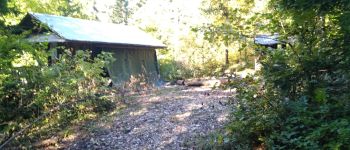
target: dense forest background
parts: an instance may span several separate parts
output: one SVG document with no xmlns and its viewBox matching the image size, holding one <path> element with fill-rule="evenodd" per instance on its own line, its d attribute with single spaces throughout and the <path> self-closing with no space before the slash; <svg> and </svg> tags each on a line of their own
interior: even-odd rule
<svg viewBox="0 0 350 150">
<path fill-rule="evenodd" d="M 226 87 L 237 89 L 237 102 L 232 110 L 231 122 L 227 127 L 227 132 L 220 134 L 213 143 L 208 144 L 208 148 L 247 149 L 259 147 L 270 149 L 348 149 L 350 145 L 350 27 L 350 0 L 322 0 L 318 1 L 298 0 L 235 0 L 171 1 L 125 0 L 109 1 L 103 4 L 99 1 L 69 0 L 0 0 L 0 140 L 4 143 L 9 139 L 16 137 L 11 143 L 26 147 L 37 138 L 59 131 L 63 135 L 70 133 L 64 127 L 94 118 L 114 108 L 117 100 L 114 95 L 117 91 L 107 87 L 106 79 L 99 76 L 104 73 L 102 67 L 113 60 L 108 52 L 101 54 L 97 59 L 91 60 L 87 51 L 80 51 L 75 55 L 66 50 L 58 62 L 50 66 L 46 63 L 49 52 L 45 51 L 46 43 L 33 45 L 22 40 L 31 31 L 24 31 L 16 26 L 27 12 L 39 12 L 136 26 L 156 37 L 167 45 L 167 49 L 158 50 L 161 74 L 164 80 L 171 80 L 198 77 L 222 76 L 227 73 L 233 73 L 254 68 L 255 58 L 259 57 L 262 68 L 253 75 L 245 78 L 238 78 L 228 83 Z M 253 44 L 255 35 L 278 33 L 280 42 L 288 46 L 273 50 Z M 25 130 L 24 136 L 15 136 Z"/>
</svg>

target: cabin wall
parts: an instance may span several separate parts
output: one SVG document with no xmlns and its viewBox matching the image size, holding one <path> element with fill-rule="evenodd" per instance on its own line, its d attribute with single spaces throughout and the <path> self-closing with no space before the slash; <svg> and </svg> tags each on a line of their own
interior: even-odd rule
<svg viewBox="0 0 350 150">
<path fill-rule="evenodd" d="M 112 54 L 115 59 L 115 61 L 110 64 L 106 67 L 108 72 L 109 77 L 110 77 L 115 85 L 120 85 L 131 80 L 136 79 L 142 80 L 147 83 L 154 84 L 159 81 L 159 68 L 158 66 L 156 52 L 154 48 L 144 47 L 115 47 L 108 45 L 102 45 L 87 43 L 62 43 L 57 46 L 63 46 L 72 49 L 73 53 L 77 50 L 92 50 L 92 57 L 95 57 L 103 51 L 112 53 Z"/>
<path fill-rule="evenodd" d="M 158 81 L 159 77 L 159 73 L 155 56 L 156 51 L 153 49 L 118 49 L 116 50 L 102 50 L 104 51 L 111 52 L 113 56 L 116 60 L 107 67 L 110 76 L 114 84 L 121 84 L 125 82 L 125 81 L 129 81 L 133 82 L 133 80 L 138 79 L 142 80 L 148 83 L 154 83 Z"/>
</svg>

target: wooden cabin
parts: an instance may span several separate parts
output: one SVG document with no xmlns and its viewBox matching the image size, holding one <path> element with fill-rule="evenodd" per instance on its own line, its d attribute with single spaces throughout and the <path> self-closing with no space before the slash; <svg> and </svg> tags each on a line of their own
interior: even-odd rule
<svg viewBox="0 0 350 150">
<path fill-rule="evenodd" d="M 149 81 L 156 82 L 159 80 L 159 69 L 157 60 L 156 49 L 166 48 L 164 44 L 136 27 L 110 23 L 102 23 L 102 22 L 66 17 L 45 14 L 35 13 L 28 13 L 19 25 L 26 30 L 32 30 L 32 34 L 28 39 L 29 41 L 36 42 L 49 42 L 49 49 L 51 49 L 63 46 L 75 50 L 88 50 L 92 51 L 92 55 L 95 56 L 103 51 L 112 53 L 115 61 L 106 67 L 109 75 L 115 85 L 118 84 L 129 81 L 131 77 L 145 76 Z M 58 57 L 61 52 L 59 48 L 52 55 L 53 58 Z"/>
</svg>

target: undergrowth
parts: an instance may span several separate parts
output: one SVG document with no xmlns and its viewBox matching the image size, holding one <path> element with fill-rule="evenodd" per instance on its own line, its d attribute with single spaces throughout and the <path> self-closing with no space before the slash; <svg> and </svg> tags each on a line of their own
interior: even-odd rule
<svg viewBox="0 0 350 150">
<path fill-rule="evenodd" d="M 15 137 L 6 146 L 14 148 L 29 148 L 35 146 L 35 142 L 39 141 L 53 133 L 64 130 L 72 124 L 79 124 L 87 120 L 96 118 L 98 116 L 115 108 L 117 102 L 116 98 L 109 97 L 117 92 L 107 86 L 107 78 L 101 77 L 104 73 L 103 67 L 113 60 L 110 54 L 103 53 L 92 60 L 90 51 L 76 51 L 74 55 L 70 50 L 65 50 L 54 63 L 48 64 L 47 59 L 50 53 L 45 50 L 46 44 L 35 44 L 24 41 L 20 35 L 12 35 L 4 32 L 0 37 L 0 67 L 1 65 L 0 75 L 0 141 L 4 142 L 12 137 Z"/>
</svg>

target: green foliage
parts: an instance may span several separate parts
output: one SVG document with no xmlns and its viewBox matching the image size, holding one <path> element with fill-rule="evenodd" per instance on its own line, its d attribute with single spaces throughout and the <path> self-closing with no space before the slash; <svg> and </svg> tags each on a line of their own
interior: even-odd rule
<svg viewBox="0 0 350 150">
<path fill-rule="evenodd" d="M 33 12 L 53 14 L 63 16 L 67 16 L 86 19 L 91 17 L 84 13 L 84 7 L 80 1 L 78 0 L 49 0 L 45 1 L 41 0 L 1 0 L 0 3 L 0 27 L 3 26 L 12 26 L 18 24 L 21 19 L 29 12 Z"/>
<path fill-rule="evenodd" d="M 209 15 L 201 15 L 201 13 L 197 6 L 191 4 L 200 4 L 200 1 L 192 1 L 188 3 L 184 1 L 158 1 L 160 2 L 147 1 L 142 8 L 131 17 L 130 22 L 131 24 L 134 19 L 134 23 L 139 26 L 145 31 L 150 33 L 155 37 L 163 42 L 167 47 L 167 49 L 157 51 L 160 64 L 162 77 L 168 80 L 173 77 L 184 78 L 196 77 L 221 76 L 227 68 L 240 62 L 242 67 L 246 60 L 251 61 L 253 56 L 252 49 L 248 46 L 242 44 L 240 45 L 230 40 L 227 47 L 218 35 L 212 39 L 218 38 L 217 42 L 214 40 L 211 41 L 206 38 L 215 33 L 206 32 L 208 22 L 213 23 L 216 19 Z M 228 51 L 229 63 L 225 65 L 226 48 Z M 162 6 L 161 8 L 153 9 L 155 6 Z M 251 40 L 241 38 L 242 41 L 247 40 L 251 42 L 253 41 Z M 210 6 L 204 5 L 205 8 Z M 253 64 L 248 62 L 247 64 Z"/>
<path fill-rule="evenodd" d="M 159 60 L 161 77 L 167 81 L 197 77 L 207 77 L 220 76 L 223 74 L 225 65 L 221 62 L 218 61 L 213 58 L 211 58 L 212 56 L 203 60 L 203 58 L 199 58 L 195 56 L 187 56 L 191 58 L 189 62 L 177 61 L 174 60 L 176 59 L 169 56 L 168 57 L 162 58 Z"/>
<path fill-rule="evenodd" d="M 144 4 L 146 4 L 147 0 L 143 0 L 131 1 L 133 2 L 137 2 L 133 5 L 129 5 L 129 0 L 116 0 L 114 5 L 113 8 L 112 14 L 110 17 L 113 23 L 122 24 L 128 25 L 128 23 L 129 21 L 137 10 L 143 7 Z"/>
<path fill-rule="evenodd" d="M 181 68 L 181 65 L 171 59 L 162 59 L 158 62 L 160 63 L 160 74 L 162 78 L 168 81 L 180 79 L 182 79 L 184 74 L 181 73 L 182 70 L 180 69 L 184 69 L 183 67 Z"/>
<path fill-rule="evenodd" d="M 128 24 L 128 18 L 130 17 L 130 13 L 131 13 L 128 7 L 128 2 L 129 4 L 128 0 L 117 0 L 114 6 L 113 13 L 113 15 L 111 17 L 113 22 L 115 23 L 122 24 L 120 23 Z"/>
<path fill-rule="evenodd" d="M 237 88 L 238 94 L 237 108 L 233 111 L 232 120 L 228 128 L 232 135 L 231 140 L 233 146 L 243 144 L 253 147 L 261 146 L 270 149 L 350 149 L 350 104 L 349 97 L 350 84 L 349 64 L 350 59 L 348 42 L 350 37 L 347 29 L 350 24 L 342 18 L 350 8 L 349 1 L 312 1 L 298 0 L 291 1 L 283 0 L 272 0 L 270 4 L 273 13 L 264 15 L 269 22 L 268 28 L 281 34 L 281 41 L 290 41 L 285 49 L 267 50 L 261 50 L 263 68 L 259 79 L 248 78 L 238 82 L 231 83 L 232 87 Z"/>
<path fill-rule="evenodd" d="M 105 80 L 101 76 L 104 67 L 111 59 L 110 54 L 104 54 L 92 60 L 89 53 L 80 51 L 73 55 L 68 51 L 64 52 L 57 62 L 48 67 L 47 60 L 49 54 L 46 50 L 47 44 L 37 44 L 29 43 L 24 40 L 25 35 L 13 35 L 7 32 L 17 30 L 11 26 L 18 23 L 24 16 L 28 12 L 36 12 L 83 18 L 88 18 L 82 11 L 83 7 L 79 1 L 69 1 L 65 0 L 53 1 L 29 0 L 2 0 L 0 6 L 0 72 L 0 141 L 2 142 L 16 132 L 30 124 L 34 123 L 33 129 L 29 128 L 26 135 L 22 138 L 17 137 L 16 139 L 31 139 L 34 140 L 41 137 L 42 132 L 51 130 L 54 126 L 62 128 L 76 120 L 82 120 L 92 113 L 100 113 L 114 106 L 111 100 L 101 98 L 106 90 L 105 85 Z M 12 141 L 14 144 L 21 145 L 26 143 L 16 141 Z M 39 119 L 37 123 L 32 121 L 43 116 L 43 120 Z M 35 130 L 39 128 L 43 130 Z"/>
<path fill-rule="evenodd" d="M 198 76 L 220 76 L 229 71 L 233 72 L 248 68 L 253 68 L 255 54 L 254 47 L 253 38 L 257 32 L 257 28 L 253 22 L 258 22 L 260 18 L 255 16 L 254 6 L 254 1 L 250 0 L 228 1 L 208 0 L 204 0 L 201 7 L 202 13 L 208 21 L 205 23 L 192 29 L 196 35 L 196 40 L 192 40 L 191 38 L 184 38 L 184 49 L 189 51 L 189 60 L 195 62 L 191 64 L 194 71 L 198 70 Z M 193 43 L 199 39 L 205 40 L 202 43 L 194 44 Z"/>
<path fill-rule="evenodd" d="M 235 44 L 237 50 L 240 51 L 246 50 L 254 46 L 252 38 L 258 32 L 258 28 L 256 26 L 253 22 L 260 22 L 260 18 L 255 15 L 256 13 L 253 9 L 255 5 L 254 1 L 250 0 L 226 1 L 210 0 L 203 1 L 204 6 L 202 9 L 203 13 L 209 18 L 212 18 L 209 24 L 206 24 L 198 29 L 204 33 L 205 39 L 213 43 L 217 44 L 221 44 L 227 47 L 232 48 Z"/>
<path fill-rule="evenodd" d="M 282 111 L 282 110 L 275 106 L 281 105 L 280 96 L 279 98 L 278 93 L 269 91 L 270 87 L 264 87 L 259 84 L 262 81 L 259 79 L 253 79 L 252 77 L 248 77 L 241 80 L 238 79 L 230 83 L 230 86 L 237 89 L 237 93 L 240 93 L 237 97 L 237 102 L 236 107 L 232 115 L 234 121 L 227 126 L 228 130 L 232 135 L 231 142 L 234 147 L 245 147 L 247 148 L 257 146 L 261 143 L 265 143 L 265 135 L 275 129 L 273 129 L 280 121 L 278 114 Z"/>
<path fill-rule="evenodd" d="M 238 41 L 245 41 L 244 45 L 248 43 L 246 38 L 252 37 L 252 33 L 254 35 L 256 28 L 249 22 L 258 21 L 256 17 L 253 16 L 254 12 L 253 9 L 254 5 L 254 1 L 250 0 L 225 1 L 215 0 L 208 0 L 203 2 L 204 8 L 202 8 L 204 14 L 209 17 L 213 18 L 210 23 L 203 27 L 202 30 L 204 30 L 206 39 L 210 41 L 218 43 L 222 43 L 226 46 L 229 46 L 231 42 Z"/>
<path fill-rule="evenodd" d="M 47 60 L 49 52 L 45 50 L 45 44 L 41 45 L 26 42 L 21 36 L 14 35 L 3 33 L 0 37 L 0 95 L 0 137 L 1 141 L 10 136 L 27 125 L 40 116 L 49 114 L 50 121 L 39 123 L 43 125 L 50 123 L 56 123 L 62 127 L 77 119 L 92 112 L 102 112 L 110 109 L 114 106 L 112 100 L 104 98 L 107 89 L 106 79 L 101 76 L 104 72 L 103 67 L 111 61 L 113 61 L 111 54 L 107 53 L 100 54 L 97 58 L 93 59 L 88 51 L 76 51 L 75 55 L 71 54 L 67 49 L 54 64 L 48 65 Z"/>
</svg>

